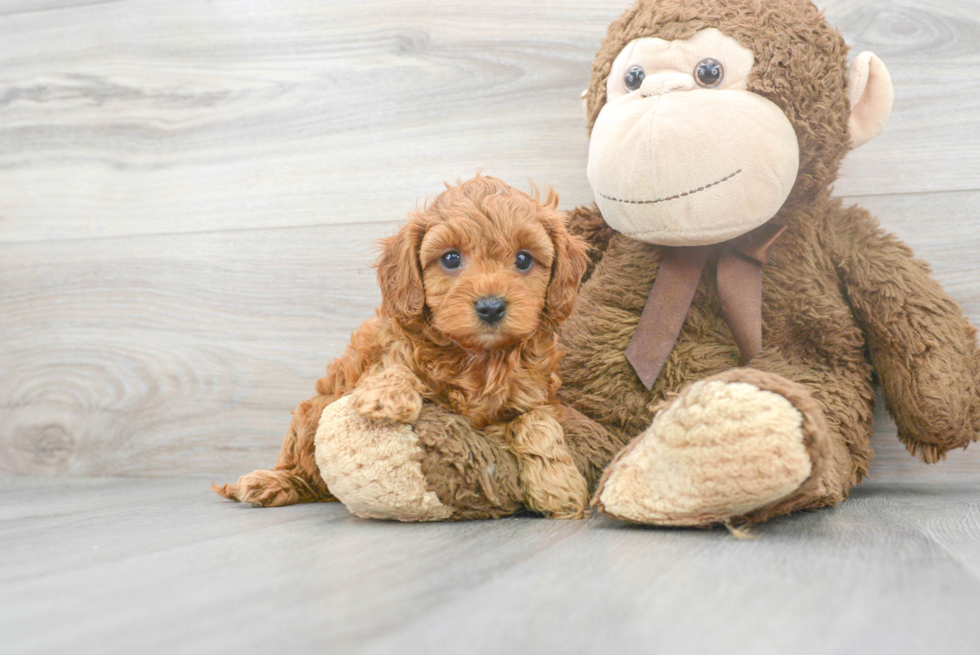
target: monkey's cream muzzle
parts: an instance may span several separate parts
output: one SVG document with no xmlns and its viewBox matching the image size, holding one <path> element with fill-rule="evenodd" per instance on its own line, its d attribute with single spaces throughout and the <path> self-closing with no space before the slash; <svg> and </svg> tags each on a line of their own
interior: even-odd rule
<svg viewBox="0 0 980 655">
<path fill-rule="evenodd" d="M 795 132 L 783 113 L 771 102 L 748 91 L 684 90 L 646 97 L 634 93 L 609 102 L 601 111 L 593 128 L 589 155 L 588 178 L 605 221 L 618 232 L 640 241 L 673 246 L 705 245 L 730 240 L 767 222 L 778 212 L 795 184 L 799 163 L 799 150 Z"/>
<path fill-rule="evenodd" d="M 605 221 L 618 232 L 637 240 L 668 246 L 706 245 L 730 240 L 767 222 L 778 212 L 793 188 L 799 168 L 799 146 L 793 126 L 776 104 L 746 89 L 754 58 L 752 52 L 716 30 L 707 29 L 685 42 L 668 42 L 653 38 L 639 39 L 627 45 L 614 62 L 607 84 L 607 100 L 592 129 L 587 175 Z M 708 57 L 724 64 L 724 76 L 715 88 L 702 88 L 695 80 L 695 68 Z M 624 75 L 638 67 L 646 72 L 641 85 L 631 90 L 624 85 Z"/>
</svg>

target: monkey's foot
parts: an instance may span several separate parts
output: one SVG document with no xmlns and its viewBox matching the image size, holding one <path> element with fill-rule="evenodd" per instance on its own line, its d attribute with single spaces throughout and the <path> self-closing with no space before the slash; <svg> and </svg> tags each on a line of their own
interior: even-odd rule
<svg viewBox="0 0 980 655">
<path fill-rule="evenodd" d="M 412 426 L 387 420 L 366 418 L 353 409 L 350 396 L 345 396 L 326 407 L 322 413 L 315 439 L 316 459 L 322 477 L 334 495 L 354 514 L 363 518 L 390 519 L 405 521 L 433 521 L 449 519 L 454 509 L 443 504 L 435 492 L 428 489 L 421 465 L 423 450 Z"/>
<path fill-rule="evenodd" d="M 776 375 L 751 369 L 736 369 L 688 386 L 656 416 L 651 426 L 616 457 L 601 479 L 593 501 L 606 515 L 633 522 L 669 526 L 703 526 L 720 523 L 749 523 L 763 520 L 807 490 L 822 470 L 823 448 L 828 436 L 821 411 L 805 388 Z"/>
</svg>

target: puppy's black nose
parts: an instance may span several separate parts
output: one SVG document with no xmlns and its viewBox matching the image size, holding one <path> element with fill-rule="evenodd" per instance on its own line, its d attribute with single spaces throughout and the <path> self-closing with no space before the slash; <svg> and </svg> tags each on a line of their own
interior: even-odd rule
<svg viewBox="0 0 980 655">
<path fill-rule="evenodd" d="M 504 316 L 506 312 L 507 304 L 505 300 L 499 297 L 490 296 L 477 299 L 474 304 L 475 310 L 481 321 L 489 324 L 493 324 L 501 320 Z"/>
</svg>

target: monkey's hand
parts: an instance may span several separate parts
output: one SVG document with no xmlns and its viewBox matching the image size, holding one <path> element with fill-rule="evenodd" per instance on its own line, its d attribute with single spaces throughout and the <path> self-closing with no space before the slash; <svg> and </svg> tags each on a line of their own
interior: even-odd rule
<svg viewBox="0 0 980 655">
<path fill-rule="evenodd" d="M 399 365 L 394 365 L 366 376 L 360 381 L 350 395 L 352 409 L 366 418 L 386 419 L 401 423 L 411 424 L 417 420 L 422 407 L 425 387 L 416 375 L 406 367 Z"/>
<path fill-rule="evenodd" d="M 957 304 L 930 275 L 928 264 L 914 258 L 910 249 L 896 238 L 879 229 L 876 221 L 862 209 L 852 208 L 841 215 L 838 238 L 838 269 L 854 314 L 865 333 L 871 359 L 877 372 L 887 407 L 896 422 L 899 436 L 910 452 L 929 464 L 940 461 L 948 450 L 965 447 L 980 437 L 980 351 L 977 346 L 976 331 L 968 322 Z"/>
<path fill-rule="evenodd" d="M 525 504 L 530 509 L 544 514 L 550 518 L 571 519 L 583 518 L 589 502 L 589 495 L 586 480 L 574 464 L 572 457 L 564 442 L 564 432 L 553 411 L 549 408 L 534 408 L 504 426 L 506 447 L 517 457 L 520 482 Z"/>
</svg>

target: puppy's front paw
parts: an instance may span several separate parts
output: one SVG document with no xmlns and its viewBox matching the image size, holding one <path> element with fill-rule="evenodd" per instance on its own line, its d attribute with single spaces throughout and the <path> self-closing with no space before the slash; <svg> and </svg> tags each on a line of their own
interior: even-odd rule
<svg viewBox="0 0 980 655">
<path fill-rule="evenodd" d="M 581 519 L 585 517 L 589 502 L 589 496 L 586 481 L 579 471 L 568 462 L 547 462 L 525 463 L 521 475 L 526 491 L 526 504 L 531 509 L 542 513 L 549 518 L 560 519 Z"/>
<path fill-rule="evenodd" d="M 411 424 L 417 420 L 423 404 L 422 385 L 416 376 L 406 369 L 396 366 L 366 378 L 350 393 L 350 408 L 362 416 L 374 419 L 386 419 L 401 423 Z"/>
<path fill-rule="evenodd" d="M 365 418 L 380 419 L 387 419 L 400 423 L 411 424 L 417 420 L 422 406 L 422 396 L 416 393 L 388 393 L 378 390 L 355 390 L 351 395 L 351 408 Z"/>
<path fill-rule="evenodd" d="M 525 413 L 506 426 L 506 436 L 508 447 L 518 460 L 519 475 L 526 506 L 551 518 L 566 519 L 577 519 L 585 517 L 589 502 L 588 486 L 584 477 L 575 465 L 570 452 L 564 444 L 564 433 L 552 410 L 545 408 L 538 408 Z"/>
</svg>

